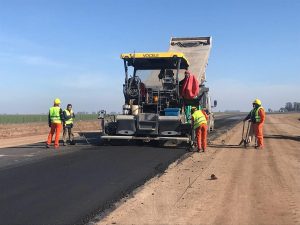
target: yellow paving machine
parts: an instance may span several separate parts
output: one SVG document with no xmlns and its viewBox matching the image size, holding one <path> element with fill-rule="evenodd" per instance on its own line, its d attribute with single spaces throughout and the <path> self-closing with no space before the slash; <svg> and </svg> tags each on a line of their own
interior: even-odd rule
<svg viewBox="0 0 300 225">
<path fill-rule="evenodd" d="M 200 74 L 195 69 L 200 68 L 204 71 L 203 66 L 197 67 L 190 65 L 189 59 L 183 51 L 177 51 L 184 46 L 186 52 L 192 61 L 197 61 L 197 51 L 202 48 L 201 54 L 205 53 L 206 58 L 202 60 L 199 56 L 198 61 L 206 68 L 210 47 L 211 37 L 201 38 L 186 38 L 180 39 L 172 38 L 170 44 L 170 51 L 165 52 L 128 53 L 120 55 L 124 63 L 125 75 L 125 81 L 123 85 L 124 101 L 123 110 L 122 114 L 115 115 L 112 121 L 103 120 L 102 126 L 104 127 L 101 137 L 102 141 L 107 142 L 125 140 L 129 141 L 132 140 L 147 142 L 153 141 L 165 145 L 177 145 L 180 143 L 187 143 L 192 146 L 194 141 L 190 118 L 190 106 L 202 106 L 210 116 L 211 131 L 213 128 L 213 115 L 211 111 L 210 100 L 208 93 L 208 88 L 204 87 L 205 78 L 204 80 L 205 73 L 198 77 L 200 85 L 200 90 L 199 95 L 194 98 L 187 101 L 181 96 L 180 92 L 185 70 L 195 68 L 190 72 Z M 171 50 L 175 46 L 179 47 L 176 52 Z M 103 114 L 101 118 L 106 118 Z M 190 50 L 194 47 L 194 51 Z"/>
</svg>

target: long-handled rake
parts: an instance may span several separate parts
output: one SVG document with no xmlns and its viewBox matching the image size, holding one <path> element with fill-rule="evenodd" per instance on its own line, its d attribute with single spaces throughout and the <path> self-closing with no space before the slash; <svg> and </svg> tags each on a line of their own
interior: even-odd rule
<svg viewBox="0 0 300 225">
<path fill-rule="evenodd" d="M 239 144 L 239 146 L 243 144 L 244 142 L 244 131 L 245 125 L 245 121 L 243 121 L 243 125 L 242 134 L 242 138 Z"/>
<path fill-rule="evenodd" d="M 250 130 L 250 126 L 251 122 L 248 121 L 246 132 L 245 131 L 245 121 L 243 121 L 243 126 L 242 135 L 242 139 L 239 144 L 240 145 L 244 144 L 245 149 L 246 148 L 248 144 Z"/>
</svg>

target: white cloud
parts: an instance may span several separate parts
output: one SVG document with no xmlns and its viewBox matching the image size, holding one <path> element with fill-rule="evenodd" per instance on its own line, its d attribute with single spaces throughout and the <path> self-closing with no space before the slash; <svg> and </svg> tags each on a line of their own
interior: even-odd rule
<svg viewBox="0 0 300 225">
<path fill-rule="evenodd" d="M 60 77 L 60 85 L 65 88 L 82 90 L 93 89 L 100 90 L 98 91 L 105 90 L 113 90 L 117 88 L 119 89 L 122 88 L 122 79 L 119 77 L 112 76 L 108 74 L 94 73 L 95 74 L 91 74 L 69 75 L 65 75 Z"/>
<path fill-rule="evenodd" d="M 30 56 L 26 55 L 28 56 L 19 56 L 20 61 L 26 64 L 38 66 L 52 66 L 59 67 L 66 66 L 66 64 L 56 61 L 46 57 L 40 56 Z"/>
<path fill-rule="evenodd" d="M 37 43 L 30 40 L 18 37 L 8 36 L 4 36 L 6 35 L 2 33 L 0 37 L 0 45 L 4 47 L 9 50 L 14 51 L 19 51 L 23 49 L 45 49 L 45 46 L 43 46 Z"/>
<path fill-rule="evenodd" d="M 62 102 L 62 107 L 65 107 L 67 103 L 72 103 L 76 112 L 80 111 L 93 112 L 101 109 L 105 109 L 108 111 L 121 111 L 124 100 L 123 94 L 122 92 L 123 78 L 124 77 L 110 74 L 92 73 L 78 75 L 74 74 L 70 75 L 55 74 L 50 76 L 41 75 L 34 79 L 34 86 L 24 85 L 13 91 L 17 94 L 12 98 L 4 98 L 0 100 L 0 105 L 6 105 L 6 107 L 0 109 L 0 113 L 35 113 L 46 112 L 52 104 L 54 98 L 60 98 Z M 4 84 L 0 91 L 4 96 L 9 91 L 13 90 L 12 85 L 6 86 Z M 11 77 L 15 80 L 20 78 L 16 76 L 17 77 Z M 28 99 L 30 100 L 30 104 L 28 106 Z M 25 79 L 21 83 L 25 84 Z"/>
<path fill-rule="evenodd" d="M 0 62 L 7 64 L 8 63 L 12 63 L 16 65 L 21 64 L 23 64 L 31 66 L 43 66 L 60 67 L 60 68 L 64 67 L 68 67 L 68 65 L 66 63 L 57 61 L 50 58 L 44 56 L 34 55 L 24 55 L 17 53 L 0 52 Z"/>
<path fill-rule="evenodd" d="M 124 101 L 123 92 L 123 81 L 122 77 L 109 74 L 94 73 L 93 74 L 70 75 L 61 77 L 59 85 L 59 93 L 61 94 L 61 98 L 64 99 L 64 103 L 71 103 L 76 105 L 77 111 L 96 111 L 100 109 L 105 109 L 109 111 L 120 111 L 122 107 Z M 60 78 L 56 76 L 56 80 Z"/>
</svg>

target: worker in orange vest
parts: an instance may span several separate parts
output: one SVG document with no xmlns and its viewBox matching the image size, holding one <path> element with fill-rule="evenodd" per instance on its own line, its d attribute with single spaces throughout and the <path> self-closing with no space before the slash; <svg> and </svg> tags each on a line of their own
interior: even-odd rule
<svg viewBox="0 0 300 225">
<path fill-rule="evenodd" d="M 60 107 L 60 103 L 61 103 L 60 99 L 56 98 L 54 101 L 54 106 L 49 109 L 48 120 L 49 127 L 52 129 L 50 130 L 46 144 L 46 147 L 49 148 L 52 142 L 52 139 L 55 132 L 55 140 L 54 145 L 55 149 L 58 149 L 59 147 L 59 141 L 60 133 L 62 128 L 63 118 L 63 112 L 61 108 Z"/>
<path fill-rule="evenodd" d="M 244 121 L 248 120 L 252 123 L 252 127 L 254 132 L 254 134 L 257 140 L 257 143 L 255 144 L 255 148 L 261 149 L 264 147 L 263 134 L 263 126 L 265 119 L 265 111 L 260 100 L 259 99 L 255 99 L 252 104 L 253 104 L 253 108 L 244 120 Z"/>
<path fill-rule="evenodd" d="M 206 150 L 207 144 L 207 124 L 208 116 L 204 110 L 203 111 L 200 105 L 198 110 L 196 107 L 192 107 L 191 111 L 192 115 L 192 125 L 194 130 L 195 130 L 197 142 L 197 150 L 199 153 L 202 147 L 203 152 L 207 151 Z"/>
</svg>

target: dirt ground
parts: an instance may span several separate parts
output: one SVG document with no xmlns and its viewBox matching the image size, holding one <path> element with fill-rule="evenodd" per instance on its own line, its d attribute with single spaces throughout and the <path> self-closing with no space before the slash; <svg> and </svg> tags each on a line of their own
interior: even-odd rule
<svg viewBox="0 0 300 225">
<path fill-rule="evenodd" d="M 237 145 L 241 139 L 242 122 L 226 134 L 214 141 L 209 147 L 207 153 L 193 153 L 185 159 L 171 165 L 164 174 L 151 180 L 134 192 L 132 196 L 118 203 L 115 210 L 99 217 L 97 225 L 108 224 L 151 224 L 155 225 L 162 224 L 166 225 L 183 224 L 278 224 L 286 225 L 300 224 L 300 120 L 300 114 L 276 114 L 268 115 L 265 125 L 265 148 L 257 151 L 253 146 L 246 149 Z M 215 180 L 210 179 L 212 174 L 216 176 Z"/>
<path fill-rule="evenodd" d="M 0 148 L 15 146 L 45 141 L 50 130 L 47 123 L 31 123 L 29 124 L 8 124 L 6 125 L 0 124 Z M 100 127 L 98 120 L 94 121 L 75 121 L 73 130 L 76 136 L 78 132 L 99 131 Z"/>
</svg>

